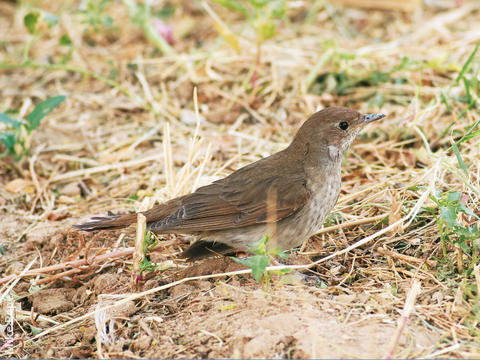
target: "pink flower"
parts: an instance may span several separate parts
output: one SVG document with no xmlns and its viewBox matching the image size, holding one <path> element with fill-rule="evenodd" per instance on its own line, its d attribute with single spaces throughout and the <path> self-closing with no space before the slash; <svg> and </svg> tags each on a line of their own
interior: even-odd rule
<svg viewBox="0 0 480 360">
<path fill-rule="evenodd" d="M 168 44 L 173 45 L 174 42 L 173 35 L 172 27 L 169 25 L 158 19 L 154 19 L 154 27 L 155 29 L 158 33 L 160 35 L 166 40 Z"/>
</svg>

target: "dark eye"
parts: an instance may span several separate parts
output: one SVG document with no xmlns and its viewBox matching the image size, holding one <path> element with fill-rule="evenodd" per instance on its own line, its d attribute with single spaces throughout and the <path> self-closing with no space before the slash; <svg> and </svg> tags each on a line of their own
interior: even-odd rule
<svg viewBox="0 0 480 360">
<path fill-rule="evenodd" d="M 340 122 L 339 124 L 339 128 L 343 130 L 346 130 L 349 126 L 348 122 Z"/>
</svg>

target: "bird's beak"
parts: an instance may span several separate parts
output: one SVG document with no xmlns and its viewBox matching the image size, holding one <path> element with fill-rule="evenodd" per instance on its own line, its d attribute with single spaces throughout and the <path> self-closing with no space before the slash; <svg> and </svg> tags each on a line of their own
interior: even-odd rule
<svg viewBox="0 0 480 360">
<path fill-rule="evenodd" d="M 383 118 L 387 115 L 384 114 L 364 114 L 364 118 L 363 123 L 366 124 Z"/>
</svg>

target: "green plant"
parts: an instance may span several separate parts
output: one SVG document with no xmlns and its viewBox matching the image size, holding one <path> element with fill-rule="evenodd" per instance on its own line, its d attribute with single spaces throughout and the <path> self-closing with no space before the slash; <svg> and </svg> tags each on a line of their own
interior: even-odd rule
<svg viewBox="0 0 480 360">
<path fill-rule="evenodd" d="M 262 45 L 265 41 L 274 37 L 277 32 L 277 25 L 279 21 L 285 18 L 286 10 L 286 4 L 285 0 L 248 0 L 244 1 L 232 0 L 211 0 L 221 5 L 230 10 L 234 11 L 243 15 L 256 34 L 256 45 L 257 49 L 255 65 L 251 73 L 250 82 L 255 90 L 257 75 L 256 70 L 260 63 L 261 57 L 261 49 Z M 216 29 L 220 36 L 231 46 L 238 51 L 239 47 L 237 38 L 233 33 L 219 18 L 209 7 L 205 7 L 214 20 Z"/>
<path fill-rule="evenodd" d="M 87 0 L 84 4 L 85 9 L 79 10 L 79 13 L 83 15 L 84 19 L 83 18 L 82 23 L 90 26 L 93 30 L 97 32 L 102 27 L 110 27 L 113 23 L 113 18 L 105 14 L 105 7 L 113 0 L 102 0 L 98 1 L 94 0 Z"/>
<path fill-rule="evenodd" d="M 305 83 L 306 89 L 315 94 L 322 94 L 325 92 L 332 93 L 336 95 L 343 95 L 351 91 L 357 87 L 370 87 L 374 88 L 383 83 L 388 83 L 401 84 L 409 81 L 403 76 L 394 76 L 406 67 L 407 61 L 403 59 L 400 64 L 387 71 L 382 71 L 368 68 L 364 69 L 354 68 L 350 65 L 351 61 L 356 59 L 357 55 L 337 51 L 332 44 L 326 42 L 324 45 L 325 50 L 324 54 L 310 72 Z M 328 62 L 333 63 L 333 71 L 329 71 L 324 73 L 319 73 L 323 69 Z M 380 107 L 383 103 L 383 100 L 376 99 Z M 375 91 L 374 95 L 379 93 Z"/>
<path fill-rule="evenodd" d="M 437 224 L 442 245 L 443 257 L 447 258 L 447 244 L 450 243 L 456 246 L 457 250 L 457 268 L 459 273 L 463 273 L 464 268 L 463 259 L 464 252 L 473 258 L 469 266 L 469 270 L 473 269 L 473 265 L 477 263 L 480 259 L 478 252 L 480 245 L 480 234 L 476 223 L 463 226 L 458 220 L 459 214 L 464 214 L 478 220 L 480 219 L 473 211 L 466 207 L 461 193 L 457 191 L 449 191 L 445 192 L 437 191 L 429 197 L 438 206 L 439 212 L 432 208 L 427 208 L 428 211 L 433 214 Z"/>
<path fill-rule="evenodd" d="M 232 257 L 233 260 L 252 269 L 252 274 L 255 280 L 259 282 L 263 279 L 264 286 L 267 291 L 269 289 L 271 276 L 272 273 L 282 275 L 289 273 L 291 269 L 285 269 L 277 271 L 267 271 L 267 267 L 271 264 L 274 257 L 277 256 L 284 259 L 288 257 L 287 253 L 283 251 L 280 251 L 278 247 L 273 249 L 268 249 L 267 244 L 270 236 L 266 235 L 256 242 L 250 243 L 248 251 L 254 255 L 246 258 L 240 258 Z"/>
<path fill-rule="evenodd" d="M 140 269 L 142 276 L 145 272 L 147 277 L 151 274 L 155 273 L 158 268 L 158 266 L 149 259 L 148 254 L 158 243 L 159 241 L 158 237 L 151 231 L 147 231 L 145 234 L 143 244 L 143 251 L 144 257 L 140 264 Z"/>
<path fill-rule="evenodd" d="M 480 67 L 476 66 L 472 66 L 480 59 L 477 55 L 480 45 L 478 41 L 474 48 L 461 68 L 454 82 L 447 87 L 441 94 L 441 102 L 444 103 L 448 111 L 453 111 L 454 107 L 463 108 L 458 117 L 460 118 L 464 116 L 469 110 L 477 108 L 477 100 L 480 94 L 480 82 L 479 77 L 480 71 Z M 456 86 L 458 86 L 460 82 L 462 83 L 465 91 L 465 95 L 454 95 L 452 89 Z M 458 106 L 453 106 L 454 104 Z"/>
<path fill-rule="evenodd" d="M 55 108 L 67 98 L 64 96 L 54 96 L 41 102 L 26 116 L 25 120 L 13 119 L 6 113 L 0 113 L 0 123 L 6 124 L 6 130 L 0 132 L 0 142 L 5 146 L 5 151 L 0 154 L 0 157 L 11 156 L 17 161 L 21 160 L 24 156 L 29 154 L 30 148 L 30 142 L 32 133 L 40 124 L 41 120 L 51 112 Z"/>
<path fill-rule="evenodd" d="M 83 75 L 100 81 L 116 89 L 150 112 L 156 113 L 152 106 L 135 93 L 124 87 L 119 82 L 112 80 L 118 75 L 118 70 L 111 65 L 109 77 L 98 74 L 86 69 L 70 65 L 68 63 L 72 56 L 74 51 L 74 45 L 68 33 L 63 32 L 58 39 L 58 44 L 64 51 L 62 57 L 55 62 L 35 61 L 29 54 L 31 48 L 34 43 L 49 32 L 47 31 L 59 23 L 59 17 L 55 15 L 36 8 L 26 14 L 23 19 L 24 25 L 30 35 L 23 49 L 23 61 L 0 62 L 0 70 L 5 69 L 18 69 L 24 68 L 43 69 L 51 71 L 68 71 Z M 78 11 L 85 17 L 83 23 L 89 24 L 95 29 L 101 26 L 110 26 L 114 21 L 104 14 L 106 6 L 113 0 L 101 0 L 99 3 L 91 0 L 86 0 L 86 9 Z M 132 20 L 139 21 L 152 32 L 155 31 L 149 21 L 150 15 L 149 0 L 146 5 L 137 5 L 130 0 L 124 0 L 128 6 Z M 164 6 L 160 12 L 155 12 L 153 16 L 165 17 L 172 13 L 172 7 Z M 1 134 L 2 142 L 7 146 L 14 142 L 12 136 L 8 134 Z M 165 48 L 167 52 L 172 50 L 168 45 Z M 153 37 L 157 36 L 162 37 L 157 33 L 153 33 Z M 159 44 L 166 41 L 161 37 Z M 18 129 L 14 129 L 14 134 Z"/>
<path fill-rule="evenodd" d="M 35 41 L 45 34 L 45 26 L 41 26 L 46 23 L 48 30 L 58 24 L 59 20 L 58 16 L 39 9 L 37 9 L 26 14 L 23 19 L 24 25 L 30 35 L 30 37 L 23 50 L 23 62 L 27 62 L 29 59 L 29 52 L 31 47 Z"/>
<path fill-rule="evenodd" d="M 229 0 L 212 0 L 215 2 L 229 9 L 237 12 L 243 15 L 250 25 L 254 30 L 256 34 L 257 46 L 260 47 L 263 42 L 274 37 L 277 31 L 277 25 L 276 21 L 284 18 L 286 11 L 286 7 L 285 0 L 249 0 L 245 1 Z"/>
<path fill-rule="evenodd" d="M 163 37 L 159 33 L 155 28 L 152 22 L 151 5 L 151 0 L 146 0 L 144 4 L 138 4 L 132 0 L 123 0 L 129 11 L 131 22 L 142 29 L 147 39 L 153 44 L 164 54 L 169 54 L 173 53 L 173 49 Z"/>
<path fill-rule="evenodd" d="M 135 281 L 137 283 L 148 280 L 154 276 L 159 270 L 159 265 L 151 261 L 149 256 L 149 252 L 158 244 L 159 240 L 157 236 L 153 232 L 149 231 L 145 231 L 143 236 L 142 249 L 142 259 L 138 262 L 138 266 L 134 265 L 132 269 L 132 277 Z"/>
</svg>

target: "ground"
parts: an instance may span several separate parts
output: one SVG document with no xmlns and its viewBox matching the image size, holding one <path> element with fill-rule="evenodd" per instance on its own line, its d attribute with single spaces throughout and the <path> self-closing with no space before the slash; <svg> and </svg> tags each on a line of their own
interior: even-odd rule
<svg viewBox="0 0 480 360">
<path fill-rule="evenodd" d="M 285 9 L 275 2 L 248 14 L 223 7 L 213 1 L 153 1 L 150 9 L 126 1 L 0 2 L 0 153 L 0 285 L 0 357 L 51 358 L 480 358 L 479 258 L 480 115 L 478 110 L 480 15 L 476 1 L 391 2 L 393 9 L 379 9 L 381 2 L 361 1 L 368 8 L 342 6 L 347 1 L 287 1 Z M 282 261 L 319 278 L 305 283 L 297 275 L 273 275 L 269 283 L 255 281 L 247 268 L 228 258 L 212 258 L 190 264 L 178 256 L 193 238 L 181 235 L 164 235 L 147 255 L 157 270 L 134 273 L 139 261 L 134 255 L 136 228 L 86 233 L 71 228 L 95 214 L 140 211 L 214 181 L 247 164 L 285 148 L 303 121 L 318 108 L 335 105 L 352 107 L 366 113 L 385 113 L 387 118 L 364 129 L 342 162 L 342 190 L 336 207 L 317 235 Z M 67 97 L 33 129 L 26 126 L 31 111 L 43 100 L 60 95 Z M 25 120 L 14 127 L 6 118 Z"/>
</svg>

